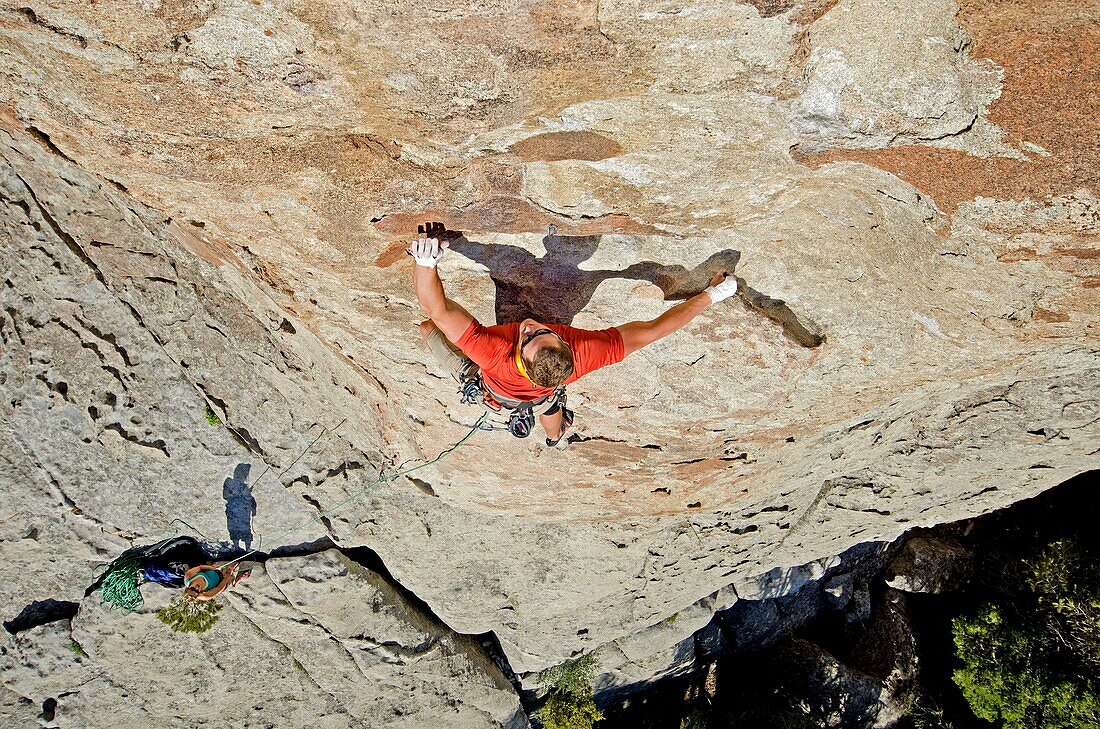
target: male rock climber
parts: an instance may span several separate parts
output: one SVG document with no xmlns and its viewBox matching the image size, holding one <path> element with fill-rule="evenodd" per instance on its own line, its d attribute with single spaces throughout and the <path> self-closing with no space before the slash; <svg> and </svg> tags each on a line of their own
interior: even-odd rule
<svg viewBox="0 0 1100 729">
<path fill-rule="evenodd" d="M 429 318 L 420 324 L 420 331 L 436 359 L 462 387 L 466 402 L 473 382 L 476 398 L 492 409 L 509 411 L 509 431 L 522 438 L 529 434 L 535 414 L 546 433 L 546 446 L 566 447 L 574 413 L 565 407 L 565 386 L 592 371 L 621 361 L 624 357 L 683 327 L 709 306 L 737 293 L 737 280 L 724 271 L 716 274 L 704 291 L 675 305 L 652 321 L 635 321 L 594 332 L 557 323 L 544 323 L 529 318 L 520 322 L 484 327 L 463 307 L 446 297 L 436 266 L 449 244 L 441 238 L 448 233 L 442 224 L 432 223 L 419 227 L 419 237 L 406 249 L 414 259 L 414 284 L 419 304 Z M 547 282 L 549 296 L 553 296 L 553 282 Z"/>
</svg>

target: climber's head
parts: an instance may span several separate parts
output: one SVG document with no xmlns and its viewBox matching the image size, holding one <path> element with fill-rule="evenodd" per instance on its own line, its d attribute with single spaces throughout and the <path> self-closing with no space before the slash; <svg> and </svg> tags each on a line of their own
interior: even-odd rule
<svg viewBox="0 0 1100 729">
<path fill-rule="evenodd" d="M 554 234 L 545 236 L 543 242 L 547 259 L 551 259 L 561 264 L 567 264 L 575 266 L 589 259 L 596 252 L 601 236 L 596 235 L 588 236 L 567 236 Z"/>
<path fill-rule="evenodd" d="M 544 325 L 532 319 L 527 319 L 520 323 L 516 352 L 517 363 L 531 381 L 541 387 L 556 387 L 564 382 L 574 371 L 573 355 L 568 345 L 555 333 Z"/>
</svg>

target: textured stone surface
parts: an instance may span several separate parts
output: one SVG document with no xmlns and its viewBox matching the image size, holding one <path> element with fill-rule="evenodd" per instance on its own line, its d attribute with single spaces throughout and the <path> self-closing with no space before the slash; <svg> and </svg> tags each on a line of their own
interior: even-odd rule
<svg viewBox="0 0 1100 729">
<path fill-rule="evenodd" d="M 1091 91 L 1100 81 L 1100 27 L 1095 6 L 1070 0 L 1025 4 L 995 0 L 962 0 L 957 19 L 967 33 L 973 58 L 991 60 L 1005 71 L 1000 96 L 988 107 L 988 126 L 1005 131 L 995 151 L 986 139 L 951 150 L 952 137 L 944 138 L 938 146 L 908 145 L 882 150 L 832 150 L 802 157 L 810 165 L 841 159 L 859 160 L 892 171 L 934 197 L 946 212 L 976 197 L 1017 200 L 1029 198 L 1037 202 L 1053 197 L 1071 195 L 1082 188 L 1095 192 L 1100 178 L 1100 150 L 1094 142 L 1100 135 L 1100 118 L 1095 113 L 1095 96 Z M 973 131 L 988 133 L 961 137 L 988 136 L 990 129 L 977 123 Z M 964 153 L 984 146 L 987 151 L 982 157 Z"/>
<path fill-rule="evenodd" d="M 814 726 L 868 729 L 893 726 L 910 715 L 919 690 L 917 679 L 919 668 L 917 642 L 911 627 L 904 596 L 888 590 L 884 597 L 861 622 L 856 639 L 841 653 L 836 655 L 809 639 L 788 637 L 766 653 L 751 655 L 745 662 L 744 675 L 725 676 L 726 686 L 719 685 L 719 692 L 736 710 L 718 709 L 717 715 L 733 725 L 756 722 L 760 726 L 802 721 Z M 751 686 L 747 691 L 738 692 L 739 684 Z M 759 675 L 769 676 L 771 681 L 759 681 Z"/>
<path fill-rule="evenodd" d="M 379 577 L 333 550 L 304 557 L 275 559 L 254 568 L 251 578 L 233 591 L 214 629 L 203 636 L 171 634 L 152 613 L 176 593 L 152 584 L 143 588 L 147 606 L 131 616 L 109 611 L 89 599 L 74 620 L 52 623 L 6 639 L 0 664 L 6 685 L 22 696 L 53 698 L 57 724 L 92 727 L 183 726 L 456 727 L 506 727 L 517 729 L 529 726 L 513 688 L 476 644 L 423 617 Z"/>
<path fill-rule="evenodd" d="M 1007 113 L 1030 98 L 1012 58 L 996 58 L 1004 75 L 965 48 L 974 11 L 936 2 L 911 13 L 870 4 L 575 3 L 534 10 L 523 4 L 434 6 L 272 2 L 28 3 L 0 9 L 0 310 L 0 491 L 4 619 L 35 599 L 79 600 L 93 567 L 133 542 L 167 537 L 177 516 L 215 539 L 225 539 L 222 482 L 243 462 L 257 475 L 255 532 L 265 548 L 329 534 L 343 546 L 367 545 L 447 625 L 464 634 L 494 633 L 524 687 L 536 687 L 538 670 L 599 648 L 603 689 L 652 678 L 689 664 L 715 612 L 742 600 L 784 594 L 826 574 L 853 544 L 891 540 L 906 529 L 989 511 L 1095 467 L 1100 373 L 1096 255 L 1100 210 L 1090 166 L 1066 166 L 1077 132 L 1010 160 L 992 126 L 1020 135 L 1035 115 Z M 476 420 L 424 352 L 401 239 L 427 214 L 467 233 L 440 266 L 450 294 L 486 322 L 526 308 L 591 328 L 655 315 L 721 268 L 735 268 L 749 295 L 710 310 L 678 334 L 572 388 L 581 435 L 566 453 L 486 433 L 413 479 L 370 486 L 377 475 L 438 454 Z M 954 148 L 906 145 L 882 152 L 1019 165 L 1026 177 L 1059 163 L 1056 186 L 959 187 L 828 157 L 799 162 L 791 148 L 909 142 L 940 136 Z M 826 123 L 809 112 L 834 50 L 853 74 Z M 13 712 L 41 712 L 46 689 L 28 685 L 2 704 Z M 139 623 L 86 624 L 122 645 L 143 640 Z M 1045 18 L 1087 25 L 1087 13 L 1067 6 Z M 312 622 L 328 625 L 344 608 L 324 602 Z M 155 710 L 120 694 L 134 723 Z M 866 37 L 868 28 L 893 17 L 897 34 Z M 317 684 L 343 686 L 355 673 L 334 671 Z M 285 532 L 340 503 L 321 523 Z M 332 708 L 317 691 L 301 707 Z M 981 29 L 979 42 L 995 43 L 997 24 Z M 1091 129 L 1083 116 L 1065 120 L 1071 131 Z M 1024 27 L 1018 37 L 1064 38 Z M 206 423 L 208 406 L 227 426 Z"/>
</svg>

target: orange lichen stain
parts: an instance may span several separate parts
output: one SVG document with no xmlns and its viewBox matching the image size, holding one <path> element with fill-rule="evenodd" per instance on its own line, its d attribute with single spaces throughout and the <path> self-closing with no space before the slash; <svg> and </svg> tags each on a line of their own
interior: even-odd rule
<svg viewBox="0 0 1100 729">
<path fill-rule="evenodd" d="M 22 126 L 18 121 L 13 111 L 5 106 L 0 106 L 0 127 L 13 134 L 16 130 L 22 130 Z"/>
<path fill-rule="evenodd" d="M 1100 259 L 1100 248 L 1066 248 L 1064 249 L 1055 249 L 1053 253 L 1064 256 L 1082 259 Z"/>
<path fill-rule="evenodd" d="M 389 246 L 378 255 L 374 261 L 374 265 L 380 268 L 387 268 L 396 263 L 407 255 L 407 242 L 402 240 L 394 243 Z"/>
<path fill-rule="evenodd" d="M 744 0 L 749 4 L 755 7 L 763 18 L 773 17 L 787 12 L 797 7 L 798 11 L 792 19 L 796 24 L 807 24 L 811 23 L 837 4 L 837 0 L 811 0 L 804 2 L 797 0 Z"/>
<path fill-rule="evenodd" d="M 1029 248 L 1024 248 L 1006 252 L 998 256 L 997 261 L 1005 263 L 1014 263 L 1027 260 L 1036 260 L 1038 256 L 1036 250 Z"/>
<path fill-rule="evenodd" d="M 1036 307 L 1033 312 L 1033 319 L 1038 321 L 1047 322 L 1066 322 L 1070 321 L 1069 315 L 1064 313 Z"/>
<path fill-rule="evenodd" d="M 594 161 L 616 156 L 623 151 L 621 146 L 612 139 L 593 132 L 583 131 L 566 131 L 536 134 L 512 145 L 509 150 L 525 162 L 538 161 L 555 161 L 572 159 Z"/>
<path fill-rule="evenodd" d="M 177 220 L 172 220 L 168 227 L 170 231 L 181 245 L 188 251 L 209 263 L 219 267 L 224 261 L 215 251 L 211 245 L 194 233 L 190 226 L 184 226 Z M 238 267 L 244 268 L 238 263 Z"/>
<path fill-rule="evenodd" d="M 698 461 L 694 460 L 671 464 L 678 478 L 689 479 L 695 483 L 700 483 L 704 477 L 726 470 L 729 466 L 721 457 L 703 459 Z"/>
<path fill-rule="evenodd" d="M 401 159 L 401 148 L 395 141 L 384 139 L 374 135 L 362 133 L 349 133 L 343 140 L 346 151 L 350 152 L 352 158 L 364 161 L 371 161 L 380 156 L 385 156 L 393 160 Z"/>
<path fill-rule="evenodd" d="M 761 355 L 757 353 L 754 353 L 745 359 L 745 363 L 746 365 L 762 369 L 766 368 L 767 364 Z M 723 341 L 726 337 L 715 337 L 709 341 Z"/>
<path fill-rule="evenodd" d="M 1083 288 L 1089 289 L 1096 288 L 1100 288 L 1100 277 L 1091 277 L 1083 280 L 1082 283 Z"/>
<path fill-rule="evenodd" d="M 1100 87 L 1100 27 L 1076 2 L 1057 0 L 1038 4 L 1006 2 L 999 0 L 964 0 L 957 18 L 974 42 L 973 57 L 990 59 L 1005 70 L 1003 94 L 990 107 L 988 119 L 1007 132 L 1005 142 L 1018 146 L 1025 141 L 1041 145 L 1051 156 L 1032 155 L 1026 160 L 1003 158 L 980 158 L 963 152 L 920 145 L 912 145 L 879 150 L 834 150 L 796 155 L 797 160 L 812 167 L 836 161 L 858 161 L 892 172 L 930 195 L 943 210 L 952 214 L 960 203 L 980 196 L 1001 199 L 1044 199 L 1100 184 L 1100 114 L 1095 114 L 1095 89 Z"/>
</svg>

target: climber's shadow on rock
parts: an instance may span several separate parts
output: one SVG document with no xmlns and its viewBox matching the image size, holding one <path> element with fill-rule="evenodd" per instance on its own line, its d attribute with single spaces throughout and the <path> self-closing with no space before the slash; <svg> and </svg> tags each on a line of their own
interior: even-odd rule
<svg viewBox="0 0 1100 729">
<path fill-rule="evenodd" d="M 471 241 L 457 231 L 447 231 L 443 237 L 448 240 L 450 249 L 487 267 L 496 288 L 496 323 L 517 322 L 529 317 L 543 322 L 571 324 L 576 314 L 588 304 L 599 284 L 608 279 L 620 278 L 652 282 L 662 290 L 665 300 L 682 300 L 703 291 L 713 275 L 722 271 L 733 272 L 740 258 L 738 251 L 728 249 L 715 254 L 693 269 L 677 265 L 666 265 L 648 261 L 634 264 L 622 270 L 582 270 L 579 266 L 597 251 L 600 236 L 570 236 L 548 235 L 541 239 L 546 252 L 541 258 L 520 247 Z"/>
<path fill-rule="evenodd" d="M 222 496 L 226 503 L 225 510 L 227 530 L 235 548 L 240 549 L 242 541 L 244 550 L 250 550 L 253 538 L 252 527 L 252 519 L 257 513 L 257 503 L 252 494 L 252 485 L 248 483 L 251 465 L 247 463 L 240 463 L 235 467 L 233 476 L 225 479 L 223 485 Z"/>
</svg>

